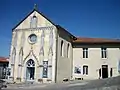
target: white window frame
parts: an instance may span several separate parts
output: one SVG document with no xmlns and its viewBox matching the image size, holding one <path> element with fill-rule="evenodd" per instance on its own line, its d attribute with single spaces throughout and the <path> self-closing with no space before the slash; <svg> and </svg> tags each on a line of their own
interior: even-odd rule
<svg viewBox="0 0 120 90">
<path fill-rule="evenodd" d="M 83 67 L 83 75 L 88 75 L 88 67 L 89 66 L 85 65 Z"/>
<path fill-rule="evenodd" d="M 107 58 L 107 48 L 101 48 L 101 58 Z"/>
<path fill-rule="evenodd" d="M 83 58 L 88 58 L 88 48 L 83 48 Z"/>
</svg>

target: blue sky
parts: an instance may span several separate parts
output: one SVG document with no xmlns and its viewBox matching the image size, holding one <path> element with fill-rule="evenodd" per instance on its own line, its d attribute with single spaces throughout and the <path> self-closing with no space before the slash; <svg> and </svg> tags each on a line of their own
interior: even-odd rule
<svg viewBox="0 0 120 90">
<path fill-rule="evenodd" d="M 0 43 L 1 41 L 0 48 L 0 56 L 9 56 L 10 47 L 12 34 L 12 28 L 21 20 L 32 10 L 35 3 L 39 6 L 38 7 L 39 11 L 43 13 L 46 16 L 52 21 L 57 24 L 59 24 L 65 28 L 74 35 L 76 36 L 89 37 L 108 38 L 120 38 L 120 0 L 0 0 Z"/>
</svg>

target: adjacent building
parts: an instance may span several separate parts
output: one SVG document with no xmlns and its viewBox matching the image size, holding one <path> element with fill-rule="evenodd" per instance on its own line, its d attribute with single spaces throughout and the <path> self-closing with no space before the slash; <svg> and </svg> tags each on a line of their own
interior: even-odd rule
<svg viewBox="0 0 120 90">
<path fill-rule="evenodd" d="M 8 70 L 9 58 L 5 57 L 0 57 L 0 79 L 7 79 L 8 73 L 7 72 Z"/>
<path fill-rule="evenodd" d="M 77 37 L 73 35 L 59 25 L 57 25 L 51 21 L 45 16 L 41 13 L 35 8 L 34 8 L 26 17 L 12 29 L 12 38 L 10 54 L 10 59 L 9 66 L 11 69 L 11 73 L 9 77 L 9 79 L 17 83 L 22 82 L 30 81 L 46 83 L 49 82 L 53 83 L 57 82 L 61 82 L 66 79 L 70 80 L 71 79 L 93 79 L 106 78 L 119 75 L 120 65 L 120 40 L 109 39 L 89 38 Z"/>
<path fill-rule="evenodd" d="M 82 38 L 78 38 L 74 41 L 73 42 L 73 68 L 74 72 L 73 74 L 73 78 L 77 78 L 77 79 L 81 78 L 86 79 L 98 79 L 111 77 L 120 75 L 120 45 L 120 41 L 118 40 L 107 39 L 93 38 L 86 38 L 80 37 Z"/>
</svg>

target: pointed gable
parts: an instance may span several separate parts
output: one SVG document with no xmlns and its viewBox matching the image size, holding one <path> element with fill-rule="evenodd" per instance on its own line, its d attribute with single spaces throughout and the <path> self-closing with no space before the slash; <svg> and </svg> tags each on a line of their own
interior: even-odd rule
<svg viewBox="0 0 120 90">
<path fill-rule="evenodd" d="M 35 9 L 34 8 L 32 12 L 31 12 L 21 21 L 13 28 L 13 30 L 18 29 L 23 29 L 30 28 L 30 24 L 33 17 L 36 16 L 37 18 L 37 27 L 42 27 L 51 26 L 55 25 L 54 26 L 56 25 L 45 16 L 37 10 Z"/>
</svg>

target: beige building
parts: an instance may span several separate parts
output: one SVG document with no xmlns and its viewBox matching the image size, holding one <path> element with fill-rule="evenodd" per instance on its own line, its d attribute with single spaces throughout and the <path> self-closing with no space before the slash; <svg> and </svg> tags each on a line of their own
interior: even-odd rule
<svg viewBox="0 0 120 90">
<path fill-rule="evenodd" d="M 9 77 L 9 79 L 17 83 L 22 82 L 30 81 L 48 83 L 48 82 L 52 83 L 57 82 L 61 82 L 66 79 L 70 80 L 71 79 L 92 79 L 105 78 L 119 75 L 120 59 L 120 40 L 101 39 L 93 38 L 78 38 L 71 34 L 66 30 L 59 25 L 57 25 L 52 22 L 46 17 L 36 9 L 35 9 L 29 13 L 24 19 L 13 28 L 12 33 L 12 38 L 10 54 L 10 59 L 9 66 L 11 69 L 11 73 Z"/>
<path fill-rule="evenodd" d="M 80 79 L 99 79 L 103 78 L 114 77 L 120 75 L 120 45 L 120 41 L 118 40 L 107 39 L 93 38 L 77 38 L 77 40 L 73 41 L 73 68 L 74 72 L 73 74 L 73 78 Z"/>
</svg>

